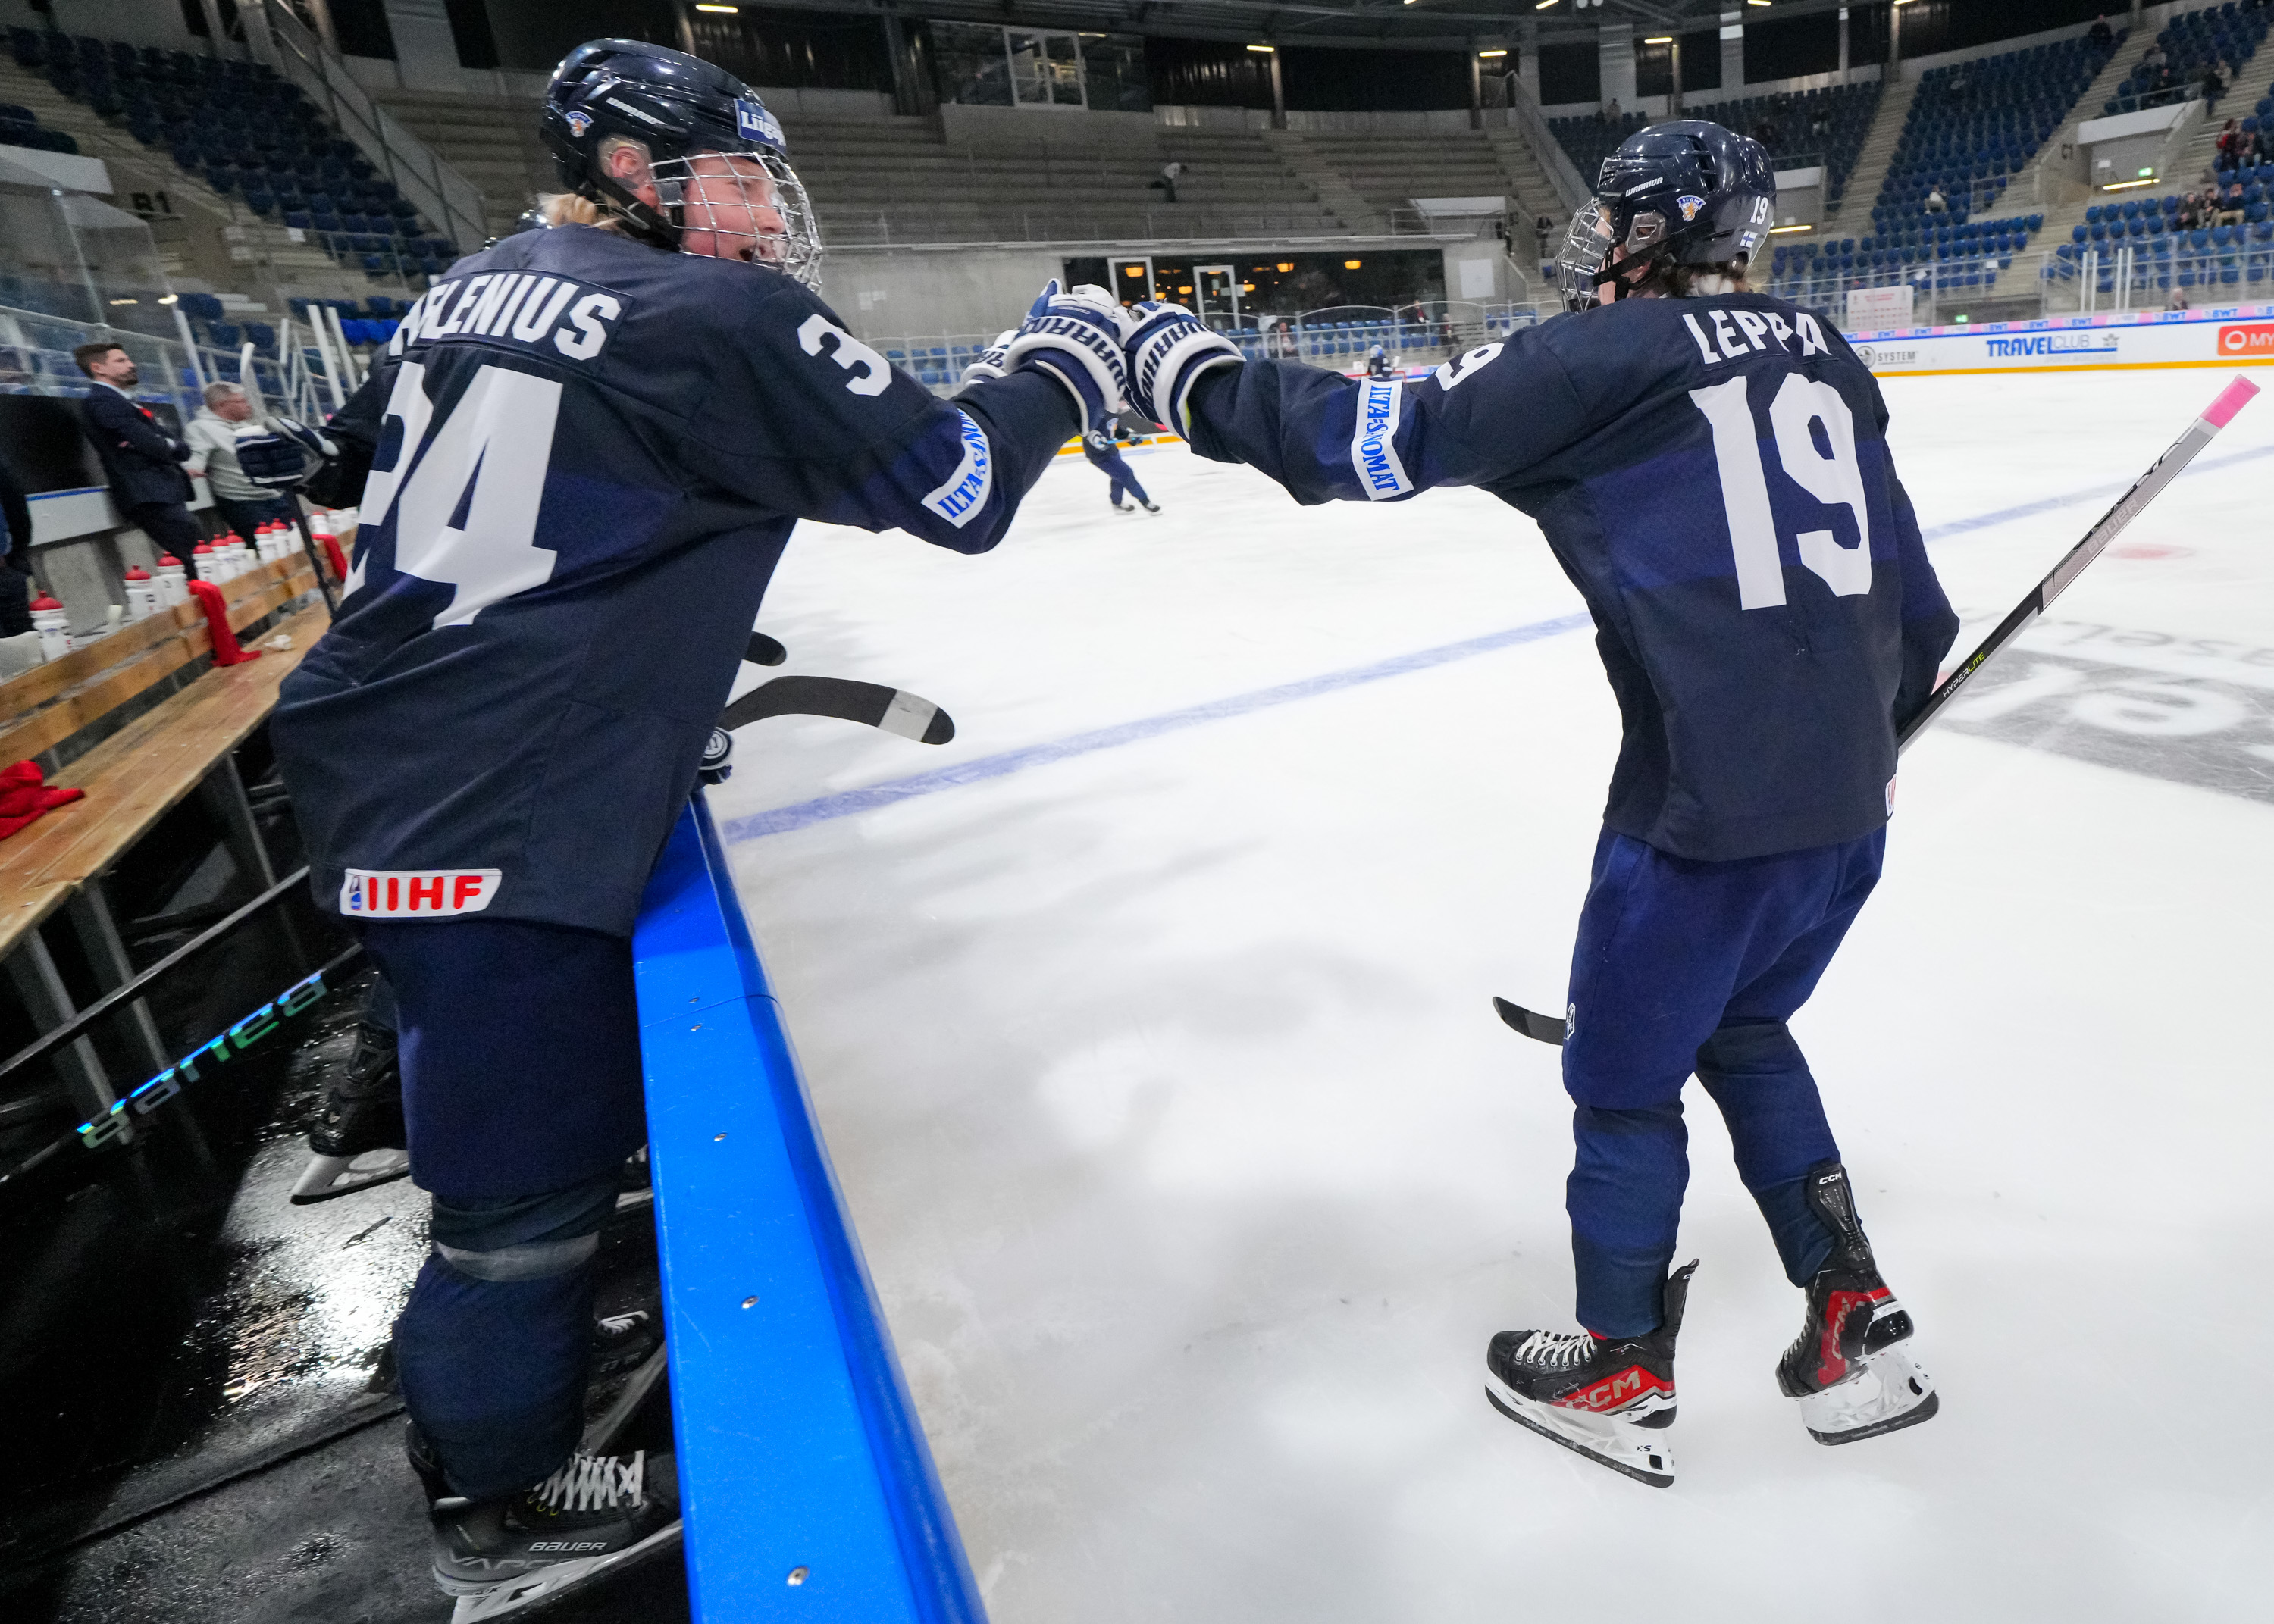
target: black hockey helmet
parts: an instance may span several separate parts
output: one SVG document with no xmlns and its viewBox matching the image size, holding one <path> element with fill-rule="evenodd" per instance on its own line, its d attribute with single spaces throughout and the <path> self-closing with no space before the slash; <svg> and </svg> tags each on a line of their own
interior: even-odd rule
<svg viewBox="0 0 2274 1624">
<path fill-rule="evenodd" d="M 1585 310 L 1599 301 L 1600 286 L 1609 282 L 1615 299 L 1633 291 L 1659 264 L 1717 265 L 1751 256 L 1770 231 L 1775 196 L 1775 173 L 1762 144 L 1707 120 L 1674 120 L 1648 126 L 1627 139 L 1602 163 L 1593 199 L 1575 215 L 1557 264 L 1557 276 L 1570 310 Z M 1615 262 L 1618 274 L 1606 274 L 1614 249 L 1624 250 Z"/>
<path fill-rule="evenodd" d="M 809 286 L 817 281 L 821 246 L 810 205 L 787 160 L 782 131 L 753 89 L 723 69 L 690 55 L 640 41 L 603 38 L 580 46 L 561 62 L 548 85 L 541 128 L 566 186 L 619 216 L 629 234 L 676 252 L 688 228 L 756 239 L 764 259 Z M 744 199 L 779 213 L 785 229 L 779 233 L 756 233 L 703 217 L 689 219 L 684 194 L 695 159 L 704 154 L 754 159 L 768 175 L 771 196 Z M 651 207 L 609 173 L 605 159 L 612 141 L 635 141 L 644 149 L 661 207 Z"/>
</svg>

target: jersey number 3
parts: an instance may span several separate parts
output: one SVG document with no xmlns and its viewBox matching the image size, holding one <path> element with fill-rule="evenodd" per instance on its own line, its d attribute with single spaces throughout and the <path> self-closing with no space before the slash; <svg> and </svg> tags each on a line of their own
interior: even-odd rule
<svg viewBox="0 0 2274 1624">
<path fill-rule="evenodd" d="M 1857 544 L 1843 547 L 1828 529 L 1803 531 L 1796 536 L 1800 560 L 1839 596 L 1868 594 L 1872 585 L 1867 495 L 1856 450 L 1852 415 L 1835 387 L 1795 372 L 1786 375 L 1770 407 L 1770 420 L 1782 471 L 1821 504 L 1848 507 L 1856 525 Z M 1758 436 L 1746 395 L 1748 379 L 1742 377 L 1689 392 L 1710 425 L 1743 610 L 1783 605 L 1787 601 L 1782 564 Z M 1822 449 L 1814 432 L 1819 423 L 1823 431 Z"/>
</svg>

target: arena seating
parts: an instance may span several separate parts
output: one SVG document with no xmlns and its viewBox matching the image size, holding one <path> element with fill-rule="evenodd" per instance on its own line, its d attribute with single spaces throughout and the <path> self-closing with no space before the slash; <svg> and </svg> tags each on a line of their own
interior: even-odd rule
<svg viewBox="0 0 2274 1624">
<path fill-rule="evenodd" d="M 2230 82 L 2251 57 L 2267 34 L 2270 17 L 2262 4 L 2244 5 L 2229 3 L 2175 17 L 2156 37 L 2167 59 L 2160 75 L 2140 69 L 2122 82 L 2103 108 L 2104 115 L 2113 115 L 2193 97 L 2205 71 L 2222 66 Z"/>
<path fill-rule="evenodd" d="M 2079 38 L 1934 69 L 1922 75 L 1897 151 L 1871 214 L 1879 233 L 1908 232 L 1930 221 L 1924 200 L 1938 187 L 1946 201 L 1946 216 L 1962 223 L 1981 202 L 1994 200 L 2068 117 L 2074 103 L 2123 40 L 2120 33 L 2105 49 Z"/>
<path fill-rule="evenodd" d="M 376 175 L 358 147 L 329 125 L 299 90 L 262 64 L 11 26 L 8 32 L 11 55 L 19 67 L 40 73 L 58 93 L 126 127 L 143 146 L 169 153 L 175 164 L 223 196 L 237 196 L 254 215 L 303 230 L 336 260 L 375 276 L 437 274 L 458 251 L 434 233 L 390 182 Z"/>
<path fill-rule="evenodd" d="M 2131 248 L 2133 286 L 2141 289 L 2236 289 L 2263 293 L 2274 259 L 2274 162 L 2248 166 L 2225 177 L 2243 186 L 2244 204 L 2240 222 L 2182 229 L 2175 223 L 2182 206 L 2182 193 L 2128 199 L 2089 208 L 2086 222 L 2074 229 L 2071 241 L 2055 249 L 2057 266 L 2051 274 L 2078 274 L 2093 252 L 2099 292 L 2113 292 L 2120 249 Z"/>
<path fill-rule="evenodd" d="M 1805 304 L 1849 286 L 1884 285 L 1905 282 L 1942 291 L 1991 289 L 2044 222 L 2042 214 L 1985 221 L 1912 226 L 1872 237 L 1806 242 L 1777 247 L 1772 259 L 1769 290 Z"/>
<path fill-rule="evenodd" d="M 1762 139 L 1778 162 L 1819 156 L 1827 170 L 1827 202 L 1838 203 L 1854 170 L 1879 99 L 1880 85 L 1874 82 L 1703 103 L 1690 114 Z M 1616 121 L 1585 117 L 1550 120 L 1550 127 L 1584 180 L 1593 184 L 1603 159 L 1631 133 L 1660 119 L 1655 115 L 1630 114 Z M 1813 132 L 1818 113 L 1826 115 L 1829 126 L 1822 136 Z"/>
<path fill-rule="evenodd" d="M 33 109 L 17 105 L 0 103 L 0 145 L 76 154 L 79 144 L 69 133 L 41 128 Z"/>
</svg>

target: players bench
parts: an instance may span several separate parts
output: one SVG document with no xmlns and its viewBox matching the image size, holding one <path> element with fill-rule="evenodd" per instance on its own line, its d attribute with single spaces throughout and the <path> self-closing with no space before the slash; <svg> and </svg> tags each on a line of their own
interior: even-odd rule
<svg viewBox="0 0 2274 1624">
<path fill-rule="evenodd" d="M 197 602 L 167 607 L 56 659 L 0 682 L 0 763 L 39 759 L 51 785 L 84 789 L 87 798 L 56 808 L 0 844 L 0 966 L 41 1034 L 68 1024 L 78 1011 L 42 932 L 62 916 L 103 992 L 122 986 L 136 974 L 104 893 L 109 873 L 176 807 L 197 793 L 217 818 L 239 876 L 267 889 L 277 881 L 236 763 L 236 752 L 269 717 L 281 684 L 329 624 L 311 560 L 297 553 L 219 584 L 231 629 L 247 641 L 285 634 L 290 648 L 262 647 L 260 658 L 223 668 L 209 665 L 214 640 Z M 128 1052 L 117 1059 L 135 1076 L 123 1079 L 83 1033 L 51 1056 L 64 1094 L 81 1121 L 102 1115 L 124 1089 L 171 1064 L 147 1004 L 136 998 L 114 1026 Z M 52 1086 L 0 1099 L 0 1125 L 52 1114 L 64 1102 Z"/>
</svg>

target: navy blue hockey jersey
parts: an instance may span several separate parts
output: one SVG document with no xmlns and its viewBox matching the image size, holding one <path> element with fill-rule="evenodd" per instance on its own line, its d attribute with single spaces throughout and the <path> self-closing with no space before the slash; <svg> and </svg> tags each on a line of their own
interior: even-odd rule
<svg viewBox="0 0 2274 1624">
<path fill-rule="evenodd" d="M 1048 376 L 1018 372 L 943 402 L 852 335 L 806 289 L 772 269 L 662 252 L 597 229 L 566 227 L 517 235 L 457 265 L 419 301 L 339 425 L 376 443 L 350 580 L 336 623 L 284 684 L 272 730 L 322 900 L 350 918 L 429 919 L 475 912 L 629 933 L 651 863 L 692 786 L 703 746 L 731 688 L 767 582 L 798 517 L 910 532 L 966 553 L 993 546 L 1025 492 L 1078 423 L 1069 392 Z"/>
<path fill-rule="evenodd" d="M 1346 378 L 1289 363 L 1252 362 L 1205 377 L 1194 392 L 1193 444 L 1202 456 L 1254 464 L 1302 501 L 1400 499 L 1436 485 L 1480 485 L 1532 516 L 1590 607 L 1625 732 L 1605 816 L 1609 827 L 1677 856 L 1728 861 L 1849 840 L 1884 823 L 1892 806 L 1896 721 L 1924 699 L 1958 626 L 1930 565 L 1884 439 L 1887 415 L 1875 380 L 1833 328 L 1781 300 L 1751 293 L 1684 299 L 1632 299 L 1551 321 L 1475 350 L 1419 381 Z"/>
</svg>

